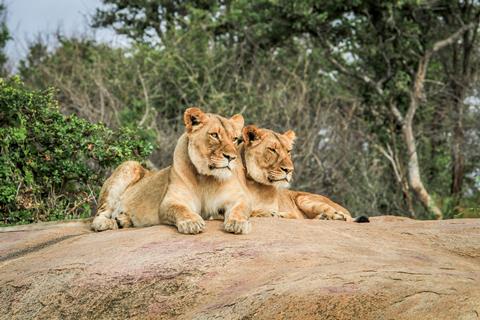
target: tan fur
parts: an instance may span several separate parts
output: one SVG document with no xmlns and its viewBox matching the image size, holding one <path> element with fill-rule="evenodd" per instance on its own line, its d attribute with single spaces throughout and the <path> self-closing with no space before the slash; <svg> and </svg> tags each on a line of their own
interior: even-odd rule
<svg viewBox="0 0 480 320">
<path fill-rule="evenodd" d="M 310 193 L 290 190 L 286 189 L 291 181 L 294 168 L 290 153 L 295 137 L 294 132 L 290 130 L 282 134 L 266 129 L 260 129 L 254 126 L 248 126 L 243 129 L 244 144 L 241 152 L 247 178 L 247 184 L 254 204 L 252 216 L 275 216 L 296 219 L 323 219 L 352 221 L 351 215 L 348 210 L 324 196 Z"/>
<path fill-rule="evenodd" d="M 178 140 L 174 153 L 172 166 L 158 171 L 148 171 L 136 162 L 127 162 L 119 166 L 103 186 L 99 201 L 100 209 L 92 224 L 92 228 L 97 231 L 133 226 L 146 226 L 160 224 L 175 225 L 180 233 L 195 234 L 204 231 L 205 227 L 204 219 L 217 218 L 224 219 L 224 229 L 228 232 L 245 234 L 251 230 L 249 219 L 251 208 L 251 203 L 239 155 L 239 148 L 243 119 L 242 115 L 236 115 L 229 119 L 213 114 L 204 113 L 199 108 L 188 108 L 183 115 L 186 131 Z"/>
</svg>

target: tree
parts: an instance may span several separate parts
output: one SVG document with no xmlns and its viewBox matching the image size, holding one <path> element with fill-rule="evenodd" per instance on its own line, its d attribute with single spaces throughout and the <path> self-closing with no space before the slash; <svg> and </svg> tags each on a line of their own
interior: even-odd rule
<svg viewBox="0 0 480 320">
<path fill-rule="evenodd" d="M 472 89 L 472 85 L 478 72 L 478 63 L 480 62 L 475 51 L 477 47 L 479 22 L 478 18 L 479 12 L 478 3 L 475 1 L 461 1 L 457 3 L 453 2 L 448 5 L 448 10 L 444 13 L 443 18 L 445 22 L 451 29 L 458 28 L 469 23 L 473 23 L 473 27 L 463 33 L 461 37 L 460 41 L 456 41 L 450 45 L 450 49 L 438 56 L 443 69 L 443 81 L 446 85 L 446 89 L 443 97 L 449 106 L 449 113 L 453 122 L 451 150 L 452 157 L 451 184 L 451 193 L 457 203 L 462 190 L 465 173 L 465 157 L 464 153 L 465 137 L 464 125 L 465 109 L 465 105 L 464 101 Z"/>
<path fill-rule="evenodd" d="M 392 166 L 399 175 L 399 180 L 405 193 L 412 189 L 427 211 L 437 218 L 442 218 L 442 212 L 429 193 L 422 180 L 414 130 L 414 119 L 418 109 L 427 102 L 424 89 L 426 76 L 432 57 L 445 48 L 456 43 L 469 32 L 476 34 L 480 5 L 469 1 L 469 14 L 464 16 L 456 30 L 452 30 L 451 24 L 444 28 L 449 19 L 459 19 L 451 10 L 451 5 L 461 7 L 466 3 L 460 0 L 454 4 L 450 1 L 425 2 L 413 1 L 383 1 L 378 3 L 363 1 L 325 1 L 320 3 L 312 1 L 294 1 L 238 1 L 234 3 L 232 11 L 238 13 L 228 17 L 236 27 L 237 32 L 247 33 L 246 38 L 275 47 L 281 46 L 284 41 L 293 38 L 301 38 L 310 40 L 313 48 L 321 48 L 335 71 L 343 75 L 349 82 L 356 81 L 364 88 L 364 117 L 382 117 L 381 124 L 396 122 L 396 130 L 388 132 L 385 128 L 377 127 L 372 130 L 376 137 L 376 143 L 385 152 L 383 145 L 392 145 L 396 134 L 401 133 L 404 147 L 392 152 L 402 152 L 405 169 L 397 168 L 403 164 L 392 161 Z M 402 182 L 406 177 L 409 189 L 405 189 L 406 184 Z"/>
<path fill-rule="evenodd" d="M 6 69 L 6 64 L 8 60 L 8 59 L 4 51 L 6 45 L 9 40 L 11 39 L 9 31 L 6 24 L 6 17 L 7 9 L 4 3 L 2 1 L 0 4 L 0 76 L 4 77 L 8 73 Z"/>
<path fill-rule="evenodd" d="M 158 42 L 165 42 L 165 34 L 173 32 L 178 28 L 186 28 L 189 22 L 184 19 L 187 16 L 191 17 L 194 12 L 199 11 L 205 14 L 212 14 L 217 11 L 223 1 L 211 0 L 133 0 L 102 0 L 104 7 L 97 9 L 93 19 L 93 27 L 112 27 L 117 33 L 125 35 L 130 38 L 137 41 Z"/>
<path fill-rule="evenodd" d="M 479 155 L 472 146 L 478 145 L 478 129 L 471 124 L 478 117 L 462 102 L 472 94 L 477 72 L 477 31 L 479 4 L 473 0 L 451 1 L 388 0 L 375 3 L 371 1 L 244 0 L 226 1 L 104 0 L 94 19 L 94 26 L 112 28 L 133 40 L 130 48 L 116 51 L 106 46 L 80 41 L 61 41 L 58 48 L 44 52 L 41 46 L 33 48 L 21 73 L 27 83 L 41 88 L 52 82 L 61 89 L 60 98 L 65 109 L 87 117 L 115 124 L 129 123 L 147 128 L 155 128 L 157 140 L 164 151 L 177 131 L 179 110 L 186 105 L 199 103 L 217 112 L 244 111 L 248 118 L 268 127 L 279 129 L 291 127 L 300 132 L 297 144 L 297 187 L 316 192 L 325 191 L 362 210 L 426 217 L 452 217 L 452 193 L 464 207 L 479 192 L 474 182 Z M 343 145 L 332 144 L 335 138 Z"/>
</svg>

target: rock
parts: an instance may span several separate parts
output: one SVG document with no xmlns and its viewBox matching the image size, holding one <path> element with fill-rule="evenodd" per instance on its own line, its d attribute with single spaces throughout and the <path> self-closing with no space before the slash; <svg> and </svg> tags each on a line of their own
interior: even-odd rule
<svg viewBox="0 0 480 320">
<path fill-rule="evenodd" d="M 252 219 L 253 232 L 247 236 L 223 233 L 220 221 L 208 221 L 206 232 L 199 235 L 181 235 L 172 227 L 160 226 L 92 233 L 85 222 L 67 223 L 8 228 L 0 232 L 0 319 L 108 319 L 112 318 L 193 319 L 478 319 L 480 314 L 480 220 L 417 221 L 392 217 L 372 218 L 370 224 L 357 224 L 334 221 L 288 220 L 269 218 Z"/>
</svg>

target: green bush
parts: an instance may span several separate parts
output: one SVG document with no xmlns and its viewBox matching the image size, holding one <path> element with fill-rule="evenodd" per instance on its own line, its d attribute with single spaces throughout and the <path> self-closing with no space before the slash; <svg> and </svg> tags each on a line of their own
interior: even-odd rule
<svg viewBox="0 0 480 320">
<path fill-rule="evenodd" d="M 123 161 L 130 159 L 146 159 L 154 147 L 149 143 L 137 138 L 136 132 L 125 128 L 113 131 L 102 124 L 93 124 L 74 115 L 66 116 L 60 112 L 52 90 L 42 91 L 29 91 L 17 77 L 8 80 L 0 79 L 0 214 L 1 224 L 13 224 L 91 216 L 90 208 L 102 183 L 111 169 Z"/>
</svg>

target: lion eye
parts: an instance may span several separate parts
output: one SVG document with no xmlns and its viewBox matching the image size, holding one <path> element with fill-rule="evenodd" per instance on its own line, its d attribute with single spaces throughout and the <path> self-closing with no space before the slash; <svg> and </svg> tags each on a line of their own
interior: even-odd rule
<svg viewBox="0 0 480 320">
<path fill-rule="evenodd" d="M 241 137 L 234 137 L 233 140 L 234 143 L 239 144 L 243 141 L 242 140 Z"/>
<path fill-rule="evenodd" d="M 287 154 L 289 154 L 290 155 L 292 150 L 287 150 Z"/>
<path fill-rule="evenodd" d="M 268 150 L 273 153 L 276 153 L 276 150 L 274 148 L 270 148 L 269 146 Z"/>
<path fill-rule="evenodd" d="M 218 139 L 219 137 L 218 133 L 210 133 L 210 136 L 215 139 Z"/>
</svg>

